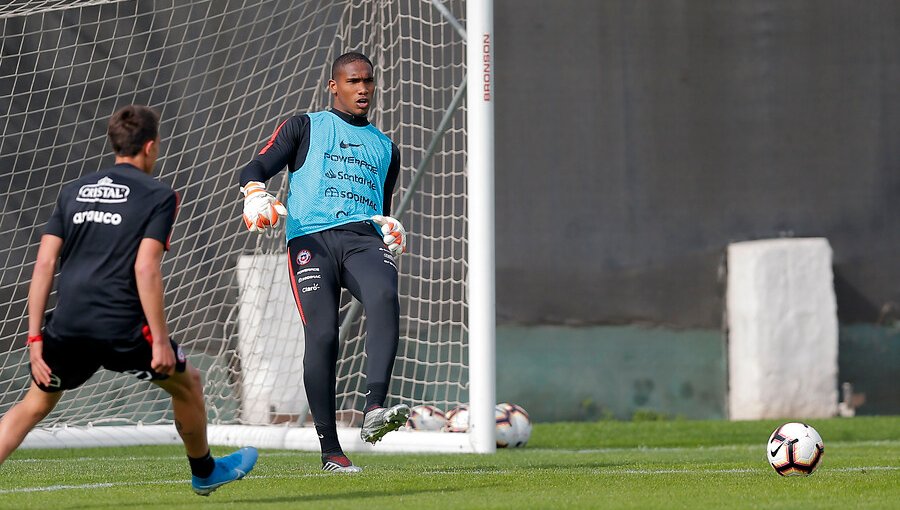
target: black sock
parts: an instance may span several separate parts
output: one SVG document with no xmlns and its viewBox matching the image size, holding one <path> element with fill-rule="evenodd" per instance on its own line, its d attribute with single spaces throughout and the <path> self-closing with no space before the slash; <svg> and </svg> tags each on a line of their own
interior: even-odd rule
<svg viewBox="0 0 900 510">
<path fill-rule="evenodd" d="M 367 387 L 366 401 L 364 409 L 367 412 L 374 408 L 383 407 L 386 397 L 388 388 L 388 384 L 372 384 Z"/>
<path fill-rule="evenodd" d="M 336 429 L 336 427 L 328 426 L 317 426 L 315 426 L 320 443 L 320 448 L 324 455 L 330 455 L 335 453 L 342 454 L 342 449 L 338 440 Z"/>
<path fill-rule="evenodd" d="M 192 475 L 201 478 L 207 478 L 213 472 L 215 465 L 214 460 L 209 451 L 208 451 L 204 457 L 198 458 L 193 458 L 189 456 L 188 457 Z"/>
<path fill-rule="evenodd" d="M 323 462 L 331 458 L 336 457 L 345 457 L 344 452 L 338 447 L 336 450 L 324 452 L 322 454 L 322 458 Z"/>
</svg>

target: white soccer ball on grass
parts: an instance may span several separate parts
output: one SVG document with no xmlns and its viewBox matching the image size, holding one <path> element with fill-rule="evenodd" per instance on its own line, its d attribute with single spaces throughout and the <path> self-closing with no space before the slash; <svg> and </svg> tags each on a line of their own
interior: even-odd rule
<svg viewBox="0 0 900 510">
<path fill-rule="evenodd" d="M 804 423 L 790 422 L 780 426 L 771 434 L 767 446 L 767 458 L 770 464 L 780 476 L 807 476 L 812 474 L 820 465 L 824 452 L 824 443 L 818 432 L 812 427 Z"/>
<path fill-rule="evenodd" d="M 532 427 L 531 421 L 527 412 L 521 407 L 515 404 L 505 403 L 495 405 L 496 436 L 496 445 L 500 448 L 506 448 L 521 447 L 525 446 L 530 438 Z"/>
</svg>

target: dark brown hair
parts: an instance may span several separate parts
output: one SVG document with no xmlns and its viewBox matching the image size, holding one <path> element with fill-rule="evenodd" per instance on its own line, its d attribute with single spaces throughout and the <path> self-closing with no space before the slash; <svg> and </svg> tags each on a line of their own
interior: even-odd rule
<svg viewBox="0 0 900 510">
<path fill-rule="evenodd" d="M 149 107 L 138 105 L 130 105 L 120 109 L 112 115 L 109 121 L 107 134 L 115 154 L 119 156 L 134 156 L 138 154 L 143 146 L 147 141 L 156 140 L 159 134 L 159 115 Z"/>
</svg>

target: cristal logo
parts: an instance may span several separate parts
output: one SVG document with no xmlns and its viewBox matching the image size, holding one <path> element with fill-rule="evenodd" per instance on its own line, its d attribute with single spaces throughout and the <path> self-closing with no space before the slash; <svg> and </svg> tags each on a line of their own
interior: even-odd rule
<svg viewBox="0 0 900 510">
<path fill-rule="evenodd" d="M 76 200 L 80 202 L 97 203 L 122 203 L 127 201 L 127 198 L 130 193 L 130 188 L 127 186 L 113 183 L 112 179 L 108 177 L 103 177 L 95 184 L 90 184 L 82 186 L 79 190 Z"/>
</svg>

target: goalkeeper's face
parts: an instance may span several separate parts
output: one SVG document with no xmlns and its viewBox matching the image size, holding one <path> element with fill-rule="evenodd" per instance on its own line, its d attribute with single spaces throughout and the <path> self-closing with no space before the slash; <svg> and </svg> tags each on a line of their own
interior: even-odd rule
<svg viewBox="0 0 900 510">
<path fill-rule="evenodd" d="M 370 65 L 363 61 L 353 61 L 340 68 L 333 79 L 329 80 L 328 87 L 334 98 L 334 108 L 347 113 L 359 116 L 367 116 L 374 95 L 375 85 L 373 71 Z"/>
</svg>

